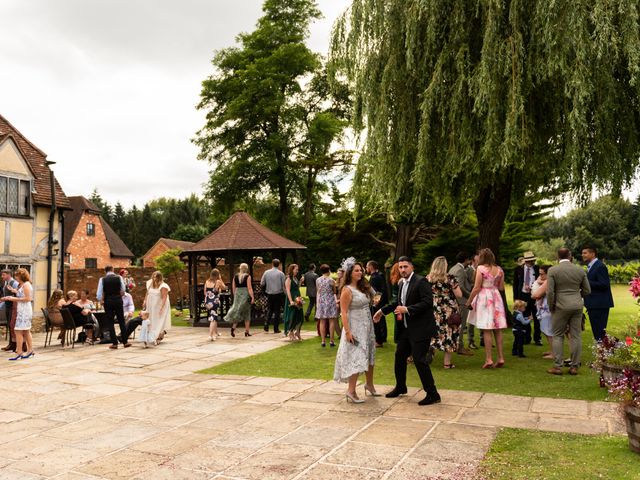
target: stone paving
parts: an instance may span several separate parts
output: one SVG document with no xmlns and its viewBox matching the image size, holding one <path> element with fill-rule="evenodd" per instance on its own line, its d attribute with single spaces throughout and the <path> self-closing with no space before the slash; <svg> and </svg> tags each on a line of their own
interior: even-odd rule
<svg viewBox="0 0 640 480">
<path fill-rule="evenodd" d="M 470 478 L 501 426 L 588 434 L 625 432 L 614 403 L 523 397 L 460 391 L 442 391 L 443 403 L 422 408 L 415 403 L 425 395 L 416 388 L 400 399 L 371 398 L 359 406 L 344 402 L 345 386 L 326 381 L 194 374 L 194 371 L 282 346 L 286 342 L 278 335 L 258 333 L 249 338 L 226 338 L 208 343 L 204 329 L 174 328 L 160 346 L 144 350 L 138 344 L 128 349 L 108 350 L 106 345 L 41 348 L 43 335 L 36 335 L 36 357 L 11 363 L 0 357 L 0 476 L 1 480 L 50 478 L 70 480 L 97 479 L 246 479 L 251 480 L 302 479 L 393 479 Z"/>
</svg>

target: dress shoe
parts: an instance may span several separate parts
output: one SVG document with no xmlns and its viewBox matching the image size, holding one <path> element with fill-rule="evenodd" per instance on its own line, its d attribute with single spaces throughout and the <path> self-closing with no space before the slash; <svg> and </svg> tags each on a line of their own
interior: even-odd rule
<svg viewBox="0 0 640 480">
<path fill-rule="evenodd" d="M 16 343 L 14 342 L 10 342 L 9 344 L 1 349 L 3 351 L 15 351 L 16 347 Z"/>
<path fill-rule="evenodd" d="M 547 370 L 547 373 L 555 375 L 562 375 L 563 373 L 561 369 L 556 367 L 554 367 Z"/>
<path fill-rule="evenodd" d="M 124 348 L 128 348 L 131 347 L 131 343 L 128 343 L 128 342 L 124 344 L 123 345 Z"/>
<path fill-rule="evenodd" d="M 539 346 L 543 346 L 542 342 L 538 341 L 534 343 L 536 344 L 534 345 Z"/>
<path fill-rule="evenodd" d="M 465 356 L 473 356 L 474 354 L 474 353 L 467 349 L 463 347 L 462 347 L 457 350 L 457 354 Z"/>
<path fill-rule="evenodd" d="M 578 375 L 578 368 L 576 367 L 570 367 L 568 373 L 571 375 Z"/>
<path fill-rule="evenodd" d="M 435 393 L 437 394 L 427 394 L 425 398 L 422 400 L 418 402 L 418 405 L 422 406 L 434 404 L 439 403 L 441 402 L 441 398 L 439 394 Z"/>
<path fill-rule="evenodd" d="M 401 395 L 407 394 L 407 387 L 403 388 L 395 387 L 392 391 L 388 392 L 385 396 L 387 398 L 395 398 L 400 396 Z"/>
<path fill-rule="evenodd" d="M 109 349 L 118 349 L 118 346 L 117 345 L 113 345 L 113 344 L 109 346 Z"/>
<path fill-rule="evenodd" d="M 269 330 L 268 325 L 264 325 L 264 328 L 263 328 L 265 332 L 268 332 Z"/>
<path fill-rule="evenodd" d="M 470 342 L 468 346 L 469 349 L 473 350 L 478 349 L 477 345 L 473 342 Z"/>
</svg>

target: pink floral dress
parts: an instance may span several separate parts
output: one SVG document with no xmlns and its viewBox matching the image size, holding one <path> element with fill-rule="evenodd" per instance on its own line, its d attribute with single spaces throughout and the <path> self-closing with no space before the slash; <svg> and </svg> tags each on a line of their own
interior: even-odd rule
<svg viewBox="0 0 640 480">
<path fill-rule="evenodd" d="M 491 274 L 491 269 L 484 266 L 479 266 L 478 269 L 482 276 L 482 286 L 480 291 L 474 299 L 472 303 L 473 310 L 469 311 L 468 322 L 480 329 L 502 329 L 507 327 L 506 315 L 503 301 L 499 290 L 504 287 L 504 272 L 498 266 L 498 272 L 495 276 Z"/>
</svg>

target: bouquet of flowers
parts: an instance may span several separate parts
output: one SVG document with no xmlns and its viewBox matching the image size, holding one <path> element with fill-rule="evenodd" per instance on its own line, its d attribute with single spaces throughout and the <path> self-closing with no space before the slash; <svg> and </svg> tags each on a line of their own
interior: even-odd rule
<svg viewBox="0 0 640 480">
<path fill-rule="evenodd" d="M 607 383 L 607 386 L 610 398 L 620 401 L 624 405 L 632 405 L 636 407 L 640 407 L 640 377 L 630 369 L 624 369 L 622 375 Z"/>
<path fill-rule="evenodd" d="M 301 297 L 299 296 L 295 298 L 295 304 L 297 308 L 302 308 L 304 304 L 304 299 Z"/>
</svg>

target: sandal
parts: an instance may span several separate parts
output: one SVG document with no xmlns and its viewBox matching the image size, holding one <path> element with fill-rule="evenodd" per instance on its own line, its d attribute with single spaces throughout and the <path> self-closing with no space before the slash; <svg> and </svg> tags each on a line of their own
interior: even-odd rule
<svg viewBox="0 0 640 480">
<path fill-rule="evenodd" d="M 505 362 L 506 361 L 500 361 L 495 364 L 495 368 L 502 368 L 504 366 Z"/>
<path fill-rule="evenodd" d="M 490 369 L 494 368 L 494 366 L 493 362 L 489 363 L 485 363 L 482 367 L 482 369 Z"/>
<path fill-rule="evenodd" d="M 452 369 L 457 367 L 453 364 L 444 364 L 444 369 Z"/>
</svg>

